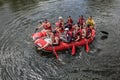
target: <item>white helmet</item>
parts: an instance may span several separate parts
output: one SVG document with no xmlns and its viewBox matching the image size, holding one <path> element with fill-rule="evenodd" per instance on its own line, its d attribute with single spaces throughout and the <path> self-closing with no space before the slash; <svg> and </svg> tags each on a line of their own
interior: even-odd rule
<svg viewBox="0 0 120 80">
<path fill-rule="evenodd" d="M 63 19 L 60 15 L 59 19 Z"/>
<path fill-rule="evenodd" d="M 70 28 L 65 28 L 65 31 L 68 31 L 69 29 Z"/>
</svg>

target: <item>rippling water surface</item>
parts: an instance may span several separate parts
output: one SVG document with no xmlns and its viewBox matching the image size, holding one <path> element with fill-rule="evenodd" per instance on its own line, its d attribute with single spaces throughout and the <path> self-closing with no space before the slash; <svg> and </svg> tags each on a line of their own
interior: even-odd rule
<svg viewBox="0 0 120 80">
<path fill-rule="evenodd" d="M 6 1 L 0 0 L 0 80 L 119 80 L 120 78 L 120 25 L 119 27 L 120 21 L 120 0 L 4 0 Z M 97 25 L 97 32 L 96 39 L 90 46 L 91 51 L 87 54 L 86 54 L 83 48 L 81 51 L 78 49 L 76 55 L 77 56 L 71 56 L 71 54 L 67 51 L 64 52 L 59 54 L 60 60 L 56 60 L 54 56 L 52 54 L 46 55 L 41 55 L 41 53 L 37 53 L 34 46 L 31 38 L 31 34 L 35 32 L 35 27 L 37 27 L 38 23 L 38 21 L 47 18 L 53 23 L 57 20 L 59 16 L 64 16 L 62 17 L 67 18 L 67 16 L 71 15 L 75 23 L 77 20 L 79 15 L 83 14 L 86 19 L 89 15 L 93 15 Z M 105 31 L 109 33 L 110 34 L 106 35 L 100 32 L 101 31 Z"/>
</svg>

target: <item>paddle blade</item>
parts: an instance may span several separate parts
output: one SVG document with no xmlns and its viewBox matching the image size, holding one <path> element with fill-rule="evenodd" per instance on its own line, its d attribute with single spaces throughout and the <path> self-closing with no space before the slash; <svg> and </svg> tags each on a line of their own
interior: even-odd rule
<svg viewBox="0 0 120 80">
<path fill-rule="evenodd" d="M 72 51 L 72 56 L 75 55 L 75 46 L 73 44 Z"/>
<path fill-rule="evenodd" d="M 104 34 L 110 34 L 108 32 L 104 31 L 99 31 L 102 32 Z"/>
<path fill-rule="evenodd" d="M 86 52 L 88 53 L 90 49 L 88 43 L 86 45 Z"/>
</svg>

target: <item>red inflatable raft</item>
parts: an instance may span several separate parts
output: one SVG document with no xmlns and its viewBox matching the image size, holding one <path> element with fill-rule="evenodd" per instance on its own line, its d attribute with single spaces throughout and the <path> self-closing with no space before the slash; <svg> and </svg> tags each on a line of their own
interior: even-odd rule
<svg viewBox="0 0 120 80">
<path fill-rule="evenodd" d="M 60 44 L 61 45 L 55 46 L 49 46 L 45 48 L 44 47 L 44 51 L 49 51 L 53 52 L 56 56 L 57 59 L 58 57 L 57 51 L 66 50 L 64 49 L 72 48 L 72 55 L 76 54 L 75 53 L 75 47 L 80 46 L 85 46 L 86 48 L 86 52 L 90 51 L 89 50 L 89 48 L 88 44 L 89 44 L 93 41 L 95 37 L 96 32 L 93 28 L 92 33 L 92 38 L 86 39 L 86 38 L 79 40 L 81 41 L 74 42 L 74 41 L 70 43 L 66 43 L 61 41 Z M 43 46 L 47 43 L 46 42 L 42 37 L 46 36 L 46 33 L 44 32 L 38 32 L 32 35 L 33 41 L 36 37 L 37 38 L 34 43 L 35 45 L 39 46 Z"/>
</svg>

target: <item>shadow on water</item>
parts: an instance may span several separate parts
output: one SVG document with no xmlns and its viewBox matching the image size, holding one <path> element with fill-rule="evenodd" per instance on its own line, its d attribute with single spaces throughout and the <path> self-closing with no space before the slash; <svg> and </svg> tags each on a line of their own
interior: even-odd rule
<svg viewBox="0 0 120 80">
<path fill-rule="evenodd" d="M 108 38 L 108 35 L 103 35 L 101 38 L 101 40 L 104 40 Z"/>
<path fill-rule="evenodd" d="M 108 32 L 104 31 L 99 31 L 103 34 L 100 39 L 103 40 L 107 39 L 109 34 Z"/>
</svg>

